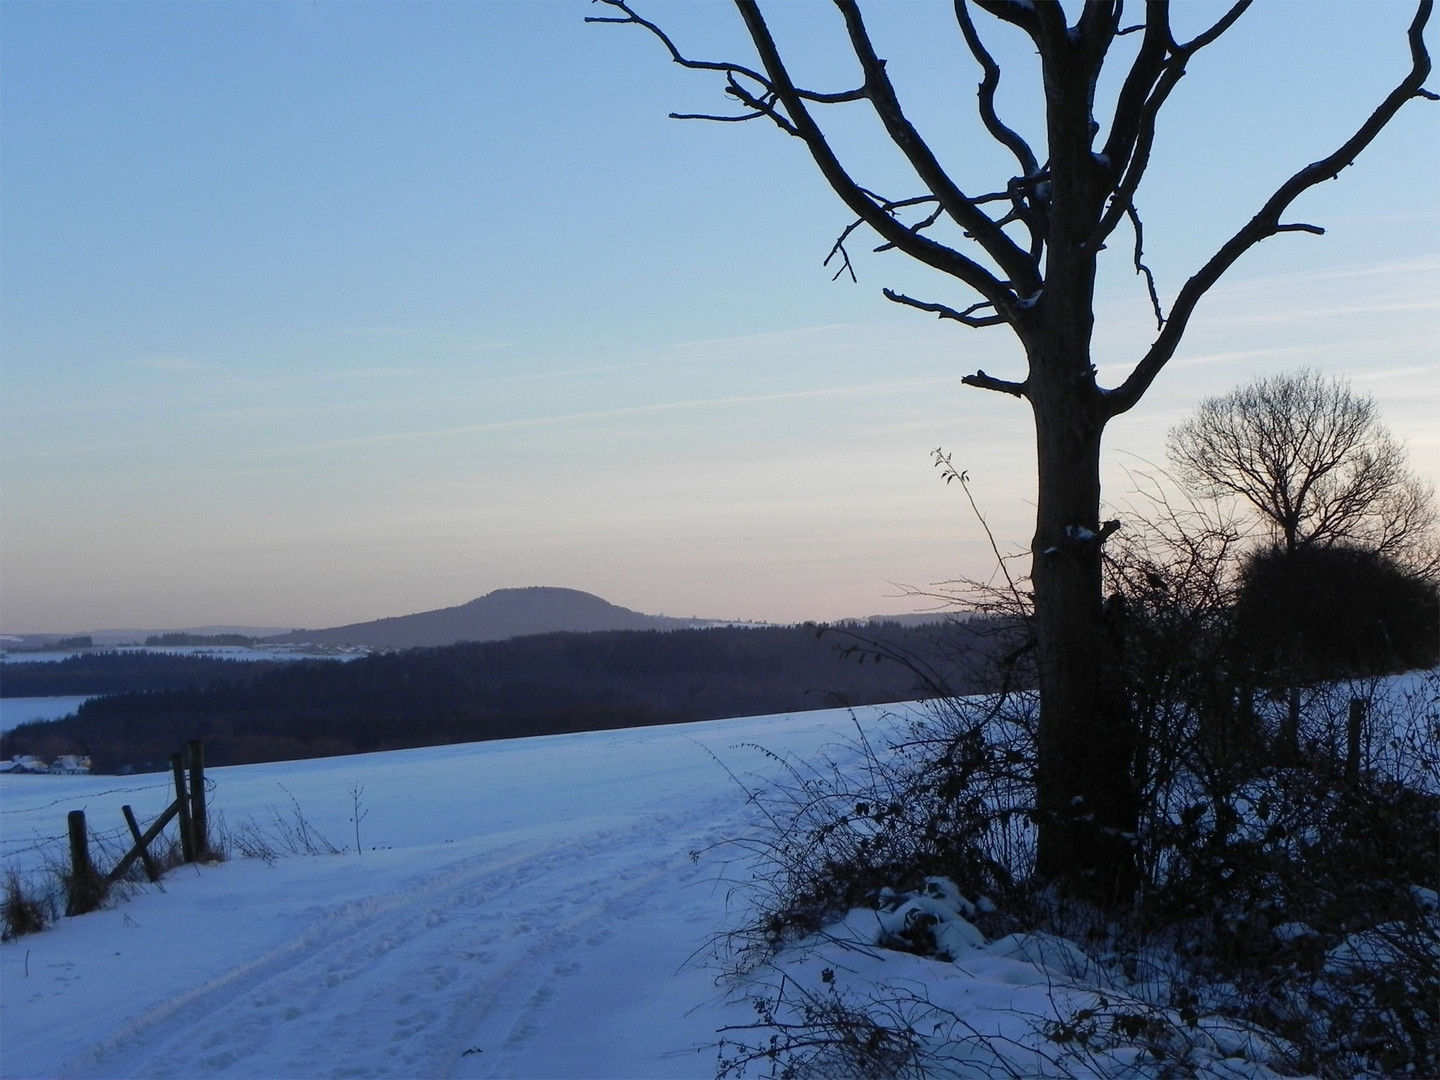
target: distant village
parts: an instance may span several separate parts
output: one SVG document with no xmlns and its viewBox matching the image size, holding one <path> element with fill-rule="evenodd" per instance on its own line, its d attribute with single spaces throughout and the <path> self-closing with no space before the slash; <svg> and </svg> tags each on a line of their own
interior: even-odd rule
<svg viewBox="0 0 1440 1080">
<path fill-rule="evenodd" d="M 6 761 L 0 762 L 0 774 L 39 774 L 62 775 L 84 775 L 91 773 L 92 763 L 90 758 L 76 755 L 63 755 L 48 764 L 40 758 L 29 755 L 17 755 Z"/>
</svg>

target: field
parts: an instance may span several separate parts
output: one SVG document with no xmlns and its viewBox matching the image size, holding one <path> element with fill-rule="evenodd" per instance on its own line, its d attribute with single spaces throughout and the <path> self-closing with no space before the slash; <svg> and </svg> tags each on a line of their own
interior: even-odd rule
<svg viewBox="0 0 1440 1080">
<path fill-rule="evenodd" d="M 1061 936 L 1014 933 L 988 940 L 967 921 L 941 913 L 953 963 L 877 947 L 882 914 L 861 908 L 804 946 L 744 972 L 724 963 L 726 933 L 742 920 L 755 868 L 735 840 L 761 828 L 753 793 L 785 777 L 779 758 L 864 769 L 857 733 L 879 748 L 915 714 L 915 706 L 813 712 L 214 769 L 211 805 L 232 844 L 228 862 L 175 869 L 158 887 L 133 886 L 103 910 L 0 945 L 0 1076 L 18 1077 L 708 1077 L 737 1060 L 798 1002 L 816 1006 L 802 1035 L 825 1037 L 863 1002 L 926 1033 L 951 1076 L 1160 1076 L 1183 1059 L 1189 1076 L 1243 1078 L 1275 1077 L 1286 1048 L 1266 1032 L 1220 1015 L 1178 1017 L 1163 952 L 1135 979 L 1106 968 Z M 0 776 L 3 868 L 32 879 L 62 852 L 65 812 L 83 807 L 100 842 L 118 848 L 121 803 L 149 820 L 172 798 L 165 776 L 128 777 Z M 1108 1037 L 1088 1042 L 1065 1033 L 1075 1017 L 1111 1018 Z M 1418 734 L 1434 749 L 1433 704 Z M 769 1062 L 752 1060 L 745 1075 L 767 1075 Z M 1159 1045 L 1174 1046 L 1171 1061 L 1154 1056 Z M 1327 963 L 1355 952 L 1345 941 Z"/>
<path fill-rule="evenodd" d="M 741 773 L 764 761 L 741 742 L 805 754 L 852 731 L 849 713 L 840 711 L 479 744 L 213 770 L 213 805 L 233 830 L 243 821 L 293 820 L 295 806 L 342 854 L 248 859 L 183 870 L 107 909 L 0 947 L 4 1076 L 536 1076 L 709 1076 L 714 1072 L 716 1029 L 732 1011 L 703 961 L 703 946 L 728 917 L 724 857 L 691 858 L 689 854 L 736 832 L 745 822 L 745 795 L 711 753 Z M 119 823 L 122 802 L 148 820 L 172 798 L 164 777 L 39 777 L 0 778 L 7 866 L 36 866 L 38 839 L 63 835 L 66 810 L 84 807 L 97 832 Z M 359 792 L 361 853 L 356 854 L 352 789 Z M 873 708 L 860 714 L 868 727 L 887 723 Z"/>
</svg>

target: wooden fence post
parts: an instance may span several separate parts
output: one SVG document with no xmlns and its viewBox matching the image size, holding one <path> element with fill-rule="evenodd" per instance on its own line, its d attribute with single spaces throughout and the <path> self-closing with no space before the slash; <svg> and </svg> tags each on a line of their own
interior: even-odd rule
<svg viewBox="0 0 1440 1080">
<path fill-rule="evenodd" d="M 144 856 L 149 863 L 148 847 L 163 830 L 170 820 L 178 815 L 181 801 L 175 799 L 151 825 L 132 848 L 109 873 L 109 880 L 114 881 L 119 880 L 125 874 L 136 859 Z"/>
<path fill-rule="evenodd" d="M 188 749 L 190 768 L 189 775 L 191 806 L 191 820 L 192 842 L 197 857 L 203 857 L 209 852 L 206 799 L 204 775 L 204 759 L 203 742 L 197 739 L 188 741 Z"/>
<path fill-rule="evenodd" d="M 185 774 L 181 754 L 172 755 L 171 761 L 178 806 L 180 836 L 181 840 L 183 862 L 194 863 L 196 855 L 190 810 L 190 802 L 187 791 Z"/>
<path fill-rule="evenodd" d="M 139 828 L 131 806 L 123 804 L 122 811 L 133 837 L 140 858 L 143 862 L 147 876 L 150 882 L 154 883 L 159 881 L 160 873 L 155 861 L 148 851 L 148 844 Z M 116 876 L 112 870 L 112 877 Z"/>
<path fill-rule="evenodd" d="M 68 882 L 66 916 L 80 915 L 95 910 L 103 899 L 105 892 L 105 884 L 96 872 L 91 861 L 88 849 L 88 832 L 84 810 L 70 811 L 67 819 L 71 860 L 71 876 Z"/>
</svg>

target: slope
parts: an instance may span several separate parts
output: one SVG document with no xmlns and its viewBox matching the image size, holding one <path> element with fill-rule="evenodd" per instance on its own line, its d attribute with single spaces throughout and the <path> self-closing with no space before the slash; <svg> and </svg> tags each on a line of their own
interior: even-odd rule
<svg viewBox="0 0 1440 1080">
<path fill-rule="evenodd" d="M 749 1007 L 724 1006 L 711 971 L 691 962 L 726 916 L 725 858 L 690 858 L 743 828 L 744 796 L 711 752 L 742 772 L 762 759 L 732 745 L 760 740 L 780 751 L 812 754 L 850 727 L 848 713 L 832 712 L 567 736 L 213 770 L 214 804 L 233 826 L 291 813 L 292 796 L 314 828 L 349 850 L 334 856 L 245 859 L 171 874 L 164 887 L 0 948 L 3 1076 L 149 1077 L 474 1076 L 702 1077 L 713 1073 L 715 1029 L 728 1013 L 742 1019 Z M 122 802 L 148 820 L 168 797 L 163 779 L 117 788 L 115 778 L 1 778 L 8 868 L 34 866 L 33 834 L 62 828 L 65 809 L 83 803 L 96 827 L 119 821 Z M 356 854 L 353 789 L 360 793 L 362 854 Z"/>
</svg>

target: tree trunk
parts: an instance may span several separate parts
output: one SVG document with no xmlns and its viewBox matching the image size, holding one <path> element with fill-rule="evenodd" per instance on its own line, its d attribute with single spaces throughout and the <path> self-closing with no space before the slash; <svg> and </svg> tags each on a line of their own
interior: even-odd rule
<svg viewBox="0 0 1440 1080">
<path fill-rule="evenodd" d="M 1132 894 L 1139 880 L 1133 839 L 1138 819 L 1133 725 L 1120 662 L 1124 617 L 1118 609 L 1107 612 L 1102 593 L 1099 462 L 1106 414 L 1092 375 L 1077 381 L 1073 356 L 1068 378 L 1035 378 L 1047 365 L 1032 363 L 1031 393 L 1036 422 L 1039 484 L 1036 533 L 1032 545 L 1040 709 L 1037 806 L 1039 827 L 1037 873 L 1102 902 L 1120 901 Z M 1088 358 L 1080 369 L 1089 376 Z"/>
</svg>

